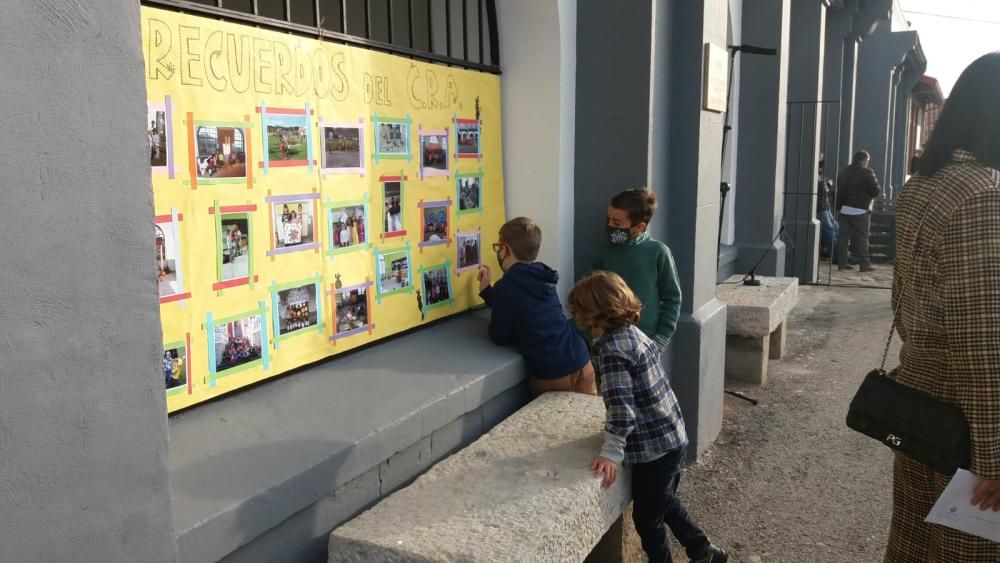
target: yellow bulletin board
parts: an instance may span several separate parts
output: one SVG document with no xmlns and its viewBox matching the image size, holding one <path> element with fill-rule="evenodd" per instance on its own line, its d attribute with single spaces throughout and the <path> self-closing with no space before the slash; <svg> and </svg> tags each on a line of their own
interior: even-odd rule
<svg viewBox="0 0 1000 563">
<path fill-rule="evenodd" d="M 156 263 L 164 343 L 163 374 L 170 413 L 293 369 L 479 305 L 476 269 L 484 259 L 496 266 L 489 248 L 504 218 L 498 75 L 428 64 L 377 52 L 147 7 L 143 7 L 142 28 L 148 95 L 147 129 L 155 207 Z"/>
</svg>

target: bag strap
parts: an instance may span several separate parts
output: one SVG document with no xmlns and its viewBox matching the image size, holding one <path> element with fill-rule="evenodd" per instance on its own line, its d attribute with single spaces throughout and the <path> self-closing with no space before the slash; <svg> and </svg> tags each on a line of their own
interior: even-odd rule
<svg viewBox="0 0 1000 563">
<path fill-rule="evenodd" d="M 888 338 L 884 350 L 879 371 L 881 374 L 886 375 L 885 367 L 893 338 L 897 324 L 898 315 L 901 308 L 902 301 L 906 286 L 907 279 L 900 281 L 900 288 L 899 295 L 895 300 L 893 307 L 893 318 Z M 919 240 L 928 212 L 925 211 L 918 224 L 913 246 L 913 255 L 919 245 Z"/>
</svg>

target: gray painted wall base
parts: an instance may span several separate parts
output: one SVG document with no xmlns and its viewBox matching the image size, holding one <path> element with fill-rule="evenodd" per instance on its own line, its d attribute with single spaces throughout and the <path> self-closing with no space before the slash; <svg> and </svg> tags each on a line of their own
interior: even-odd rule
<svg viewBox="0 0 1000 563">
<path fill-rule="evenodd" d="M 756 270 L 756 276 L 772 276 L 771 272 L 780 272 L 773 277 L 783 277 L 784 268 L 787 258 L 788 249 L 783 241 L 779 240 L 770 247 L 749 243 L 739 243 L 735 245 L 738 249 L 739 255 L 736 267 L 736 274 L 747 274 L 757 263 Z"/>
<path fill-rule="evenodd" d="M 362 475 L 337 489 L 222 560 L 224 563 L 323 562 L 327 560 L 327 547 L 330 531 L 353 518 L 392 493 L 408 485 L 418 476 L 436 463 L 471 443 L 526 403 L 530 392 L 523 383 L 495 397 L 481 407 L 425 437 Z"/>
<path fill-rule="evenodd" d="M 722 428 L 725 372 L 725 350 L 719 345 L 726 340 L 727 315 L 726 305 L 717 299 L 712 299 L 692 315 L 682 315 L 672 342 L 673 350 L 685 350 L 684 354 L 675 353 L 671 355 L 670 381 L 681 406 L 690 443 L 689 462 L 701 456 L 712 444 Z"/>
<path fill-rule="evenodd" d="M 450 319 L 434 326 L 316 366 L 171 418 L 170 423 L 170 470 L 175 529 L 182 562 L 216 561 L 231 555 L 232 561 L 270 561 L 269 554 L 280 553 L 283 561 L 311 561 L 324 554 L 314 541 L 345 519 L 417 476 L 435 461 L 474 439 L 528 401 L 522 359 L 513 350 L 492 345 L 486 336 L 488 310 Z M 446 343 L 462 342 L 460 348 L 449 348 Z"/>
</svg>

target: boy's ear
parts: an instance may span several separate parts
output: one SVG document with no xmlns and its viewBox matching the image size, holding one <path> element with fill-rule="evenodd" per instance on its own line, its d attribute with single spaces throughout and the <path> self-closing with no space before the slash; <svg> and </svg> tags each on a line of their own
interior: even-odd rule
<svg viewBox="0 0 1000 563">
<path fill-rule="evenodd" d="M 648 223 L 642 222 L 634 225 L 633 226 L 637 233 L 641 233 L 646 231 L 648 227 Z"/>
</svg>

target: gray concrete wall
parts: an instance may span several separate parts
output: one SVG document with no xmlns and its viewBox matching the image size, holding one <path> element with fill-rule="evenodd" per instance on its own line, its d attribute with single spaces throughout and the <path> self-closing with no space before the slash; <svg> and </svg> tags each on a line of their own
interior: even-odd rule
<svg viewBox="0 0 1000 563">
<path fill-rule="evenodd" d="M 577 278 L 589 271 L 596 254 L 606 243 L 605 231 L 607 207 L 612 196 L 625 189 L 648 184 L 651 164 L 656 174 L 661 174 L 666 162 L 650 162 L 649 155 L 651 127 L 658 143 L 667 135 L 661 120 L 650 118 L 651 104 L 650 62 L 652 39 L 652 12 L 655 1 L 636 2 L 627 9 L 613 10 L 602 0 L 579 0 L 578 5 L 576 89 L 575 220 L 574 263 Z M 662 212 L 651 221 L 650 233 L 663 241 L 667 223 Z M 657 95 L 665 96 L 669 93 L 661 86 Z M 656 194 L 663 199 L 667 195 L 661 191 Z"/>
<path fill-rule="evenodd" d="M 740 193 L 736 226 L 736 244 L 740 249 L 737 271 L 747 272 L 764 255 L 764 260 L 757 269 L 759 275 L 784 275 L 786 247 L 782 240 L 774 241 L 781 227 L 785 185 L 787 94 L 789 50 L 790 0 L 754 0 L 752 9 L 744 9 L 742 25 L 742 43 L 778 49 L 778 56 L 740 54 L 737 63 L 741 66 L 740 103 L 744 109 L 737 124 L 740 136 L 736 188 Z"/>
<path fill-rule="evenodd" d="M 159 362 L 162 352 L 151 233 L 152 195 L 144 128 L 146 113 L 138 1 L 24 0 L 4 3 L 0 26 L 0 108 L 0 163 L 0 203 L 6 211 L 0 230 L 6 247 L 0 254 L 0 307 L 4 318 L 0 346 L 0 561 L 176 561 L 168 486 L 165 399 Z"/>
<path fill-rule="evenodd" d="M 816 196 L 822 122 L 827 106 L 822 103 L 825 47 L 826 6 L 824 0 L 802 0 L 791 4 L 790 52 L 789 56 L 787 150 L 786 156 L 784 221 L 792 243 L 786 254 L 786 272 L 806 283 L 815 281 L 818 273 L 820 223 L 816 218 Z"/>
<path fill-rule="evenodd" d="M 498 25 L 500 30 L 500 57 L 503 73 L 501 83 L 502 127 L 506 213 L 508 217 L 526 216 L 535 220 L 543 230 L 543 241 L 539 259 L 560 272 L 559 292 L 564 298 L 572 286 L 574 269 L 574 174 L 576 95 L 577 2 L 570 0 L 506 0 L 497 4 Z M 492 242 L 496 233 L 483 233 Z"/>
<path fill-rule="evenodd" d="M 724 346 L 725 308 L 715 300 L 716 250 L 719 220 L 722 114 L 701 111 L 702 51 L 705 40 L 725 47 L 728 0 L 656 0 L 631 5 L 629 10 L 610 10 L 606 1 L 583 0 L 578 4 L 576 191 L 576 275 L 587 272 L 596 253 L 605 245 L 606 206 L 613 195 L 626 188 L 647 185 L 657 194 L 660 207 L 649 228 L 650 235 L 669 244 L 677 262 L 683 296 L 681 317 L 674 342 L 663 360 L 670 366 L 671 378 L 687 422 L 692 452 L 701 453 L 715 438 L 721 426 L 722 388 L 723 376 L 720 349 Z"/>
<path fill-rule="evenodd" d="M 715 297 L 723 114 L 702 110 L 702 57 L 692 55 L 702 51 L 705 42 L 725 47 L 727 36 L 728 4 L 727 0 L 675 0 L 669 3 L 670 9 L 657 12 L 653 25 L 663 28 L 656 36 L 669 35 L 670 41 L 657 41 L 654 53 L 654 76 L 659 72 L 669 73 L 670 92 L 668 109 L 670 138 L 664 154 L 661 147 L 651 158 L 666 158 L 670 165 L 665 185 L 657 185 L 660 190 L 667 188 L 666 210 L 668 231 L 666 239 L 676 257 L 683 295 L 681 314 L 674 340 L 670 368 L 671 381 L 683 411 L 690 441 L 689 457 L 699 456 L 713 443 L 721 429 L 724 376 L 726 309 Z"/>
</svg>

